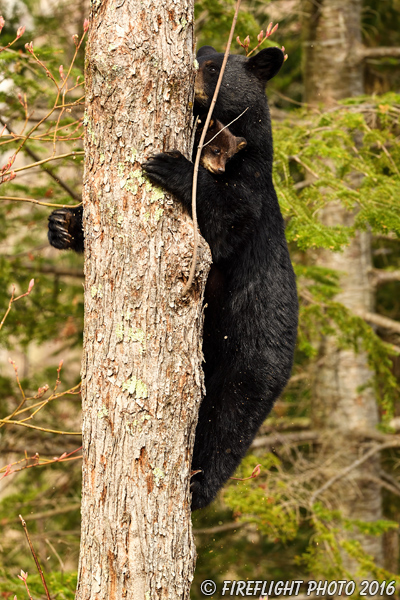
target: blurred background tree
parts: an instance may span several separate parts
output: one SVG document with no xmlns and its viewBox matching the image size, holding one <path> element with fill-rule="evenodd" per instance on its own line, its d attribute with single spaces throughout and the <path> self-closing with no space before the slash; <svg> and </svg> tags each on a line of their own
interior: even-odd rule
<svg viewBox="0 0 400 600">
<path fill-rule="evenodd" d="M 199 587 L 201 580 L 248 579 L 289 580 L 370 578 L 380 580 L 399 578 L 399 439 L 400 313 L 400 220 L 397 201 L 400 196 L 400 82 L 399 77 L 400 37 L 398 0 L 333 0 L 329 2 L 290 0 L 244 1 L 235 33 L 243 40 L 249 34 L 252 48 L 258 34 L 271 20 L 280 24 L 269 45 L 284 45 L 290 58 L 268 88 L 273 123 L 275 152 L 275 183 L 287 224 L 287 235 L 298 278 L 301 313 L 298 348 L 292 379 L 261 430 L 237 477 L 249 477 L 258 462 L 262 472 L 257 478 L 229 483 L 213 505 L 193 516 L 199 555 L 192 599 L 202 599 Z M 0 315 L 6 312 L 13 283 L 23 292 L 33 276 L 36 283 L 30 295 L 14 305 L 0 333 L 0 420 L 11 414 L 19 404 L 21 395 L 9 357 L 17 363 L 23 389 L 33 397 L 38 387 L 56 382 L 58 361 L 64 360 L 59 391 L 67 390 L 79 382 L 79 349 L 82 327 L 82 265 L 79 256 L 53 251 L 46 242 L 46 223 L 51 207 L 0 200 L 2 222 L 0 284 L 5 293 L 0 299 Z M 20 589 L 16 575 L 21 568 L 33 572 L 33 565 L 18 519 L 19 512 L 25 517 L 54 592 L 73 598 L 79 539 L 80 460 L 29 469 L 0 479 L 0 590 L 14 595 Z M 11 157 L 10 134 L 22 132 L 26 112 L 17 95 L 27 96 L 29 119 L 25 133 L 53 106 L 56 88 L 26 52 L 25 43 L 32 40 L 47 68 L 59 75 L 59 64 L 69 65 L 76 49 L 71 35 L 80 34 L 88 9 L 84 3 L 42 6 L 34 0 L 1 8 L 6 22 L 1 39 L 2 47 L 12 41 L 19 26 L 26 25 L 26 33 L 7 51 L 1 52 L 0 115 L 7 127 L 0 141 L 1 165 Z M 1 185 L 0 195 L 33 198 L 43 202 L 74 204 L 79 201 L 81 177 L 79 154 L 48 163 L 51 175 L 40 166 L 16 173 L 16 178 Z M 56 456 L 78 449 L 79 437 L 63 436 L 6 424 L 0 431 L 0 468 L 27 455 Z M 234 11 L 234 0 L 200 0 L 195 4 L 198 46 L 209 44 L 223 51 Z M 52 430 L 79 431 L 79 396 L 66 396 L 52 402 L 30 422 Z M 81 104 L 64 113 L 58 124 L 57 143 L 57 154 L 81 151 L 81 128 L 74 132 L 75 123 L 83 119 Z M 12 166 L 14 170 L 53 155 L 54 123 L 49 135 L 31 135 Z M 75 59 L 74 78 L 82 73 L 83 51 Z M 36 596 L 43 593 L 32 574 Z"/>
</svg>

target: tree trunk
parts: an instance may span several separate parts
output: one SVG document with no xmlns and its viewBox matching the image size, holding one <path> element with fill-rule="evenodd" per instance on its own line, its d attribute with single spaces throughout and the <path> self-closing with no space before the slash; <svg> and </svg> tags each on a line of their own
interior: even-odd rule
<svg viewBox="0 0 400 600">
<path fill-rule="evenodd" d="M 326 439 L 330 441 L 324 447 L 323 452 L 335 457 L 333 464 L 336 471 L 352 464 L 360 455 L 360 447 L 353 433 L 356 430 L 374 429 L 378 422 L 377 402 L 370 387 L 359 391 L 371 378 L 372 374 L 368 366 L 366 353 L 339 349 L 333 338 L 326 338 L 322 344 L 313 393 L 313 415 L 314 427 L 326 429 Z M 362 66 L 356 56 L 355 50 L 361 43 L 361 0 L 303 0 L 305 42 L 304 64 L 306 101 L 312 104 L 323 103 L 329 107 L 339 99 L 363 94 Z M 349 246 L 340 253 L 322 251 L 318 253 L 317 264 L 341 272 L 340 284 L 343 291 L 335 298 L 349 309 L 356 311 L 371 311 L 373 304 L 373 292 L 368 276 L 371 265 L 370 236 L 368 232 L 358 232 Z M 341 480 L 330 491 L 330 500 L 338 506 L 346 518 L 374 521 L 382 516 L 380 486 L 371 479 L 378 478 L 379 456 L 351 471 L 347 479 Z M 383 564 L 382 538 L 363 535 L 353 531 L 342 533 L 349 538 L 359 540 L 364 550 L 373 555 L 378 564 Z M 323 210 L 322 220 L 329 225 L 351 225 L 354 217 L 339 202 Z M 346 555 L 346 568 L 355 568 L 356 563 Z"/>
<path fill-rule="evenodd" d="M 209 258 L 202 245 L 198 268 L 201 274 L 190 295 L 183 299 L 181 294 L 189 269 L 193 236 L 192 223 L 162 190 L 153 186 L 144 179 L 140 165 L 154 151 L 177 148 L 190 157 L 191 105 L 194 78 L 193 59 L 193 3 L 181 0 L 129 2 L 128 1 L 93 3 L 86 67 L 86 157 L 84 181 L 85 237 L 85 326 L 82 374 L 83 410 L 83 455 L 82 532 L 77 599 L 130 599 L 135 600 L 188 599 L 195 561 L 195 550 L 192 536 L 189 488 L 192 449 L 202 382 L 201 358 L 202 298 Z"/>
</svg>

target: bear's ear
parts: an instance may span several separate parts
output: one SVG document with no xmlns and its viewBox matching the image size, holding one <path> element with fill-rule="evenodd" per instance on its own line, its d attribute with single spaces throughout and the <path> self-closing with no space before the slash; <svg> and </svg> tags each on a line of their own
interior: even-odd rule
<svg viewBox="0 0 400 600">
<path fill-rule="evenodd" d="M 213 47 L 209 46 L 202 46 L 197 52 L 196 58 L 199 58 L 208 54 L 216 54 L 217 52 Z"/>
<path fill-rule="evenodd" d="M 277 47 L 271 47 L 262 50 L 253 57 L 248 60 L 246 67 L 249 71 L 254 73 L 259 79 L 265 83 L 276 75 L 279 71 L 284 61 L 284 55 L 281 49 Z"/>
<path fill-rule="evenodd" d="M 236 137 L 236 144 L 237 144 L 235 153 L 239 152 L 241 150 L 247 146 L 247 142 L 245 138 L 241 137 Z"/>
</svg>

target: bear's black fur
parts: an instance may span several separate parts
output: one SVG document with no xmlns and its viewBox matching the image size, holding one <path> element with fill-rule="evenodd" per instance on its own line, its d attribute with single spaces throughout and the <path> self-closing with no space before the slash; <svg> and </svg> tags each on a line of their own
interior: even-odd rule
<svg viewBox="0 0 400 600">
<path fill-rule="evenodd" d="M 273 150 L 270 117 L 265 91 L 266 82 L 279 71 L 285 57 L 279 48 L 267 48 L 251 58 L 233 55 L 229 57 L 213 116 L 224 124 L 228 124 L 233 135 L 246 138 L 247 146 L 227 162 L 225 173 L 217 176 L 200 167 L 198 176 L 197 213 L 200 231 L 210 245 L 213 261 L 205 293 L 206 304 L 203 345 L 206 394 L 201 405 L 196 433 L 192 469 L 201 471 L 192 480 L 192 510 L 204 507 L 212 501 L 219 489 L 234 472 L 290 376 L 297 331 L 297 297 L 295 279 L 284 234 L 284 224 L 272 180 Z M 178 152 L 157 154 L 142 165 L 149 178 L 169 191 L 191 212 L 191 196 L 193 165 Z M 209 108 L 224 56 L 210 47 L 202 47 L 198 54 L 199 70 L 196 78 L 195 109 L 200 114 Z M 244 114 L 230 125 L 233 120 L 246 110 Z"/>
<path fill-rule="evenodd" d="M 272 180 L 272 166 L 273 152 L 270 117 L 264 86 L 280 69 L 284 58 L 280 48 L 267 48 L 251 58 L 230 55 L 213 116 L 229 126 L 233 135 L 245 138 L 247 146 L 227 162 L 225 173 L 214 175 L 200 165 L 198 177 L 197 209 L 200 231 L 210 245 L 213 261 L 205 292 L 206 303 L 203 344 L 206 395 L 200 407 L 192 465 L 193 470 L 201 470 L 192 480 L 192 510 L 204 507 L 213 500 L 218 490 L 234 472 L 290 376 L 297 330 L 297 299 L 295 279 L 284 234 L 284 225 Z M 177 151 L 155 155 L 142 166 L 151 180 L 167 189 L 191 212 L 191 196 L 193 165 Z M 195 111 L 201 115 L 208 110 L 224 56 L 207 46 L 198 51 L 199 70 L 196 78 Z M 81 209 L 62 209 L 53 212 L 49 220 L 49 241 L 57 248 L 83 249 Z M 246 113 L 230 125 L 246 109 Z"/>
</svg>

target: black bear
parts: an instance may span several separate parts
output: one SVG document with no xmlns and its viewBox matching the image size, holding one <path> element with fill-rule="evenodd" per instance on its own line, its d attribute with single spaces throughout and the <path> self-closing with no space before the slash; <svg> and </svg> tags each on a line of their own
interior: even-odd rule
<svg viewBox="0 0 400 600">
<path fill-rule="evenodd" d="M 204 507 L 212 501 L 219 489 L 234 472 L 290 376 L 296 339 L 298 305 L 295 279 L 284 234 L 284 224 L 272 180 L 273 149 L 270 116 L 265 90 L 266 83 L 280 70 L 284 60 L 283 52 L 277 48 L 266 48 L 250 59 L 237 55 L 229 56 L 221 87 L 213 113 L 214 118 L 229 126 L 233 136 L 245 138 L 247 145 L 226 164 L 225 172 L 216 176 L 200 166 L 198 175 L 197 214 L 200 231 L 210 245 L 213 261 L 205 292 L 206 303 L 203 344 L 206 395 L 201 405 L 196 433 L 192 469 L 201 471 L 192 478 L 192 510 Z M 154 155 L 142 166 L 150 180 L 172 193 L 190 213 L 193 164 L 177 151 Z M 199 66 L 195 86 L 195 112 L 203 118 L 211 102 L 224 56 L 207 46 L 200 49 L 197 56 Z"/>
<path fill-rule="evenodd" d="M 212 120 L 206 133 L 201 154 L 200 164 L 210 172 L 218 175 L 225 172 L 226 163 L 238 152 L 246 147 L 247 143 L 245 139 L 241 137 L 237 137 L 232 134 L 229 129 L 217 120 Z M 196 153 L 202 130 L 198 125 L 195 136 L 195 144 L 194 153 Z"/>
<path fill-rule="evenodd" d="M 202 508 L 211 502 L 220 488 L 234 472 L 290 376 L 297 331 L 297 297 L 295 279 L 284 234 L 284 224 L 272 180 L 273 149 L 269 109 L 265 93 L 265 85 L 281 68 L 285 55 L 277 48 L 267 48 L 250 58 L 236 55 L 229 56 L 222 84 L 213 114 L 216 119 L 229 126 L 233 136 L 245 138 L 247 145 L 226 163 L 225 172 L 215 175 L 205 168 L 199 167 L 197 208 L 200 231 L 210 245 L 213 261 L 205 292 L 206 305 L 203 340 L 204 367 L 206 394 L 201 405 L 195 439 L 192 469 L 201 471 L 192 478 L 192 510 Z M 143 166 L 150 180 L 172 193 L 190 213 L 193 164 L 176 151 L 152 156 Z M 207 46 L 200 49 L 197 56 L 199 64 L 195 87 L 195 112 L 203 118 L 210 104 L 224 56 Z M 49 241 L 56 247 L 83 250 L 81 209 L 60 209 L 52 213 L 49 220 Z"/>
</svg>

